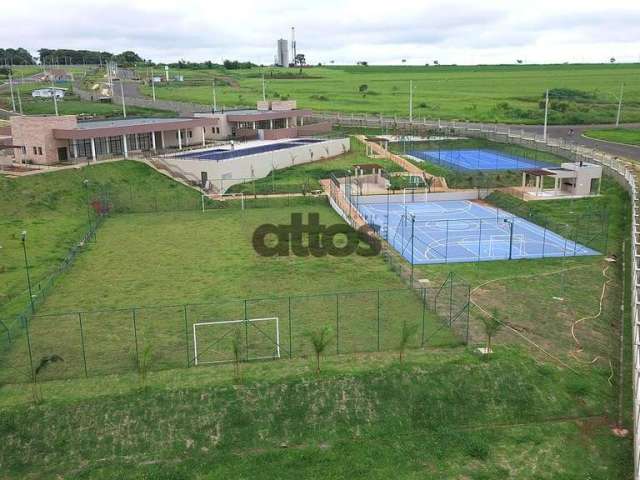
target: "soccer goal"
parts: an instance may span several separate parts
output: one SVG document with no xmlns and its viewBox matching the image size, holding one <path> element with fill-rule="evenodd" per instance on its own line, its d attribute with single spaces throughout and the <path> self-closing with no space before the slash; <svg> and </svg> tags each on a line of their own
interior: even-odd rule
<svg viewBox="0 0 640 480">
<path fill-rule="evenodd" d="M 192 327 L 193 331 L 194 365 L 198 365 L 233 362 L 237 351 L 240 359 L 244 361 L 274 359 L 281 358 L 280 332 L 279 317 L 267 317 L 265 318 L 252 318 L 244 320 L 235 320 L 204 322 L 194 323 Z"/>
<path fill-rule="evenodd" d="M 242 191 L 238 193 L 227 193 L 223 194 L 201 195 L 202 209 L 203 213 L 208 209 L 210 209 L 210 201 L 223 202 L 239 202 L 242 211 L 245 209 L 245 195 Z"/>
</svg>

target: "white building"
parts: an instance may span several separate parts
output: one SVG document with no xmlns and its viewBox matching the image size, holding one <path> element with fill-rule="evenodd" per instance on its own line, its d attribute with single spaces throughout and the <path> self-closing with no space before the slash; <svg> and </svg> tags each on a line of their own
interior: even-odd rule
<svg viewBox="0 0 640 480">
<path fill-rule="evenodd" d="M 277 42 L 277 66 L 286 67 L 289 65 L 289 60 L 288 43 L 286 39 L 279 39 Z"/>
<path fill-rule="evenodd" d="M 56 98 L 60 99 L 64 98 L 66 92 L 66 88 L 54 87 L 43 88 L 37 89 L 32 91 L 32 98 L 51 98 L 55 95 Z"/>
</svg>

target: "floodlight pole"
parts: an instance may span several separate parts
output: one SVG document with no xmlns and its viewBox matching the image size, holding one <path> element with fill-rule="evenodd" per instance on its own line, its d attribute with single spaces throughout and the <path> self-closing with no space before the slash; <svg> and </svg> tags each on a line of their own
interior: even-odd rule
<svg viewBox="0 0 640 480">
<path fill-rule="evenodd" d="M 22 105 L 21 96 L 20 86 L 23 81 L 23 77 L 21 74 L 21 78 L 19 83 L 18 81 L 16 88 L 17 90 L 16 94 L 18 102 L 18 106 L 20 114 L 23 114 L 23 109 Z"/>
<path fill-rule="evenodd" d="M 617 112 L 616 121 L 616 127 L 618 127 L 620 122 L 621 112 L 622 107 L 623 95 L 624 82 L 622 82 L 621 85 L 620 89 L 620 93 Z"/>
<path fill-rule="evenodd" d="M 126 107 L 124 94 L 123 83 L 123 79 L 121 78 L 119 82 L 120 84 L 121 98 L 122 104 L 123 118 L 126 118 L 127 116 L 126 111 Z"/>
<path fill-rule="evenodd" d="M 411 213 L 411 273 L 410 288 L 413 288 L 414 274 L 414 242 L 415 220 L 415 215 Z"/>
<path fill-rule="evenodd" d="M 545 107 L 544 120 L 543 137 L 543 141 L 546 142 L 547 140 L 547 133 L 548 115 L 549 95 L 549 91 L 547 88 L 545 96 Z"/>
<path fill-rule="evenodd" d="M 151 71 L 151 77 L 152 93 L 153 101 L 156 102 L 155 82 L 153 71 L 152 69 Z"/>
<path fill-rule="evenodd" d="M 16 112 L 16 106 L 15 101 L 13 87 L 13 83 L 12 76 L 13 75 L 9 74 L 9 82 L 10 90 L 12 105 L 12 111 L 15 112 Z"/>
<path fill-rule="evenodd" d="M 509 224 L 510 231 L 509 240 L 509 255 L 508 259 L 511 260 L 512 258 L 512 253 L 513 233 L 513 229 L 514 225 L 513 221 L 506 218 L 504 220 L 505 223 Z"/>
<path fill-rule="evenodd" d="M 34 308 L 32 289 L 30 277 L 28 258 L 27 254 L 26 245 L 26 240 L 27 232 L 25 229 L 21 234 L 21 240 L 23 248 L 24 257 L 25 265 L 29 296 L 30 304 L 32 313 L 35 313 L 35 306 Z"/>
<path fill-rule="evenodd" d="M 55 115 L 58 116 L 59 116 L 58 106 L 57 101 L 57 97 L 55 88 L 53 80 L 53 77 L 51 80 L 51 91 L 53 99 L 54 105 Z"/>
</svg>

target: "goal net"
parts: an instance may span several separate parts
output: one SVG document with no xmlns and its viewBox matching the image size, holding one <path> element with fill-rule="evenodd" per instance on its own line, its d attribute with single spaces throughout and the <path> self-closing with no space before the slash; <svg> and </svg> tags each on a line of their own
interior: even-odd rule
<svg viewBox="0 0 640 480">
<path fill-rule="evenodd" d="M 193 331 L 194 365 L 233 362 L 237 355 L 239 360 L 245 361 L 281 358 L 279 317 L 268 317 L 237 320 L 202 322 L 192 324 Z"/>
</svg>

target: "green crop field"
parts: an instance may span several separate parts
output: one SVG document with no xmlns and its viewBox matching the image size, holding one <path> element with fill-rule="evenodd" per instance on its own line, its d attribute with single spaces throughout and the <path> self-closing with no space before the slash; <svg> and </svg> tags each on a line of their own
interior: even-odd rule
<svg viewBox="0 0 640 480">
<path fill-rule="evenodd" d="M 617 128 L 615 129 L 588 130 L 583 133 L 587 137 L 602 140 L 632 145 L 640 145 L 640 129 L 631 129 Z"/>
<path fill-rule="evenodd" d="M 542 103 L 546 89 L 551 91 L 550 124 L 614 123 L 616 117 L 618 93 L 621 81 L 625 83 L 625 102 L 623 122 L 640 121 L 640 65 L 636 64 L 608 65 L 436 66 L 423 67 L 405 66 L 345 66 L 304 68 L 299 75 L 298 69 L 256 68 L 244 70 L 175 70 L 170 73 L 184 75 L 186 81 L 156 85 L 157 98 L 212 104 L 212 83 L 215 77 L 218 105 L 253 105 L 262 95 L 262 74 L 266 76 L 267 97 L 296 99 L 299 106 L 316 110 L 408 116 L 409 94 L 409 80 L 414 84 L 414 117 L 419 118 L 536 124 L 542 123 L 544 112 Z M 152 88 L 145 86 L 142 91 L 150 97 Z M 139 71 L 142 77 L 147 77 L 147 69 Z"/>
</svg>

